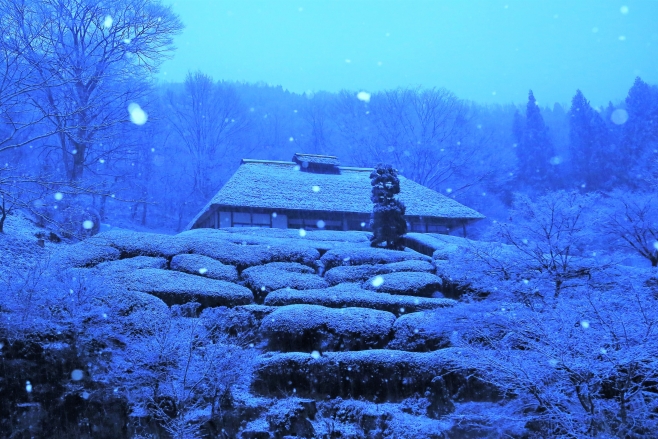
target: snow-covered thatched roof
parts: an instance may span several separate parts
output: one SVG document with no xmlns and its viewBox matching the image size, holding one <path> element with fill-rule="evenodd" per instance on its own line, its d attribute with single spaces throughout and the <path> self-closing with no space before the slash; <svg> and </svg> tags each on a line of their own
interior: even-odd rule
<svg viewBox="0 0 658 439">
<path fill-rule="evenodd" d="M 187 228 L 192 228 L 202 216 L 214 206 L 308 211 L 358 213 L 368 214 L 372 212 L 370 173 L 373 168 L 337 167 L 338 173 L 324 173 L 302 172 L 299 165 L 294 162 L 243 159 L 240 167 L 224 186 L 190 223 Z M 433 190 L 400 176 L 400 199 L 406 206 L 406 215 L 449 219 L 472 220 L 485 218 L 481 214 Z"/>
</svg>

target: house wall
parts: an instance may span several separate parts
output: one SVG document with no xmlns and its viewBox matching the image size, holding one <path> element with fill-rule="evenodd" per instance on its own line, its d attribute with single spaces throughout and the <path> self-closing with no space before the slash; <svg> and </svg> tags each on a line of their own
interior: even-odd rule
<svg viewBox="0 0 658 439">
<path fill-rule="evenodd" d="M 301 211 L 286 210 L 274 212 L 266 209 L 228 208 L 216 208 L 214 211 L 200 221 L 196 227 L 205 228 L 250 227 L 300 228 L 308 230 L 320 229 L 318 222 L 323 220 L 325 230 L 369 230 L 370 215 L 353 213 Z M 432 233 L 448 234 L 461 225 L 451 220 L 413 216 L 406 217 L 409 232 Z"/>
</svg>

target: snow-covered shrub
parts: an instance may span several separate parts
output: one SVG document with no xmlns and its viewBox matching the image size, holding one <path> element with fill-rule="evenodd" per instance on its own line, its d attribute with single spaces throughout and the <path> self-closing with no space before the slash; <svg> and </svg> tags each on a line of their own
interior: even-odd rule
<svg viewBox="0 0 658 439">
<path fill-rule="evenodd" d="M 457 349 L 449 348 L 438 351 L 423 353 L 376 349 L 363 351 L 327 352 L 319 356 L 308 353 L 284 353 L 261 357 L 256 365 L 253 387 L 259 393 L 277 395 L 295 390 L 296 395 L 322 398 L 331 397 L 364 398 L 379 402 L 398 401 L 418 393 L 445 391 L 454 396 L 459 392 L 463 400 L 489 400 L 499 398 L 495 390 L 476 380 L 468 380 L 466 371 L 462 374 L 453 370 L 454 357 L 460 356 Z M 435 377 L 444 375 L 444 381 L 432 383 Z"/>
<path fill-rule="evenodd" d="M 477 370 L 479 376 L 515 396 L 510 402 L 517 408 L 518 416 L 526 418 L 531 429 L 553 437 L 650 437 L 657 428 L 658 393 L 654 385 L 658 380 L 658 339 L 652 334 L 658 322 L 658 301 L 647 282 L 651 275 L 646 271 L 644 283 L 627 282 L 627 276 L 620 276 L 611 268 L 593 274 L 589 286 L 578 288 L 571 297 L 561 296 L 549 306 L 528 306 L 520 304 L 500 311 L 495 326 L 505 337 L 491 337 L 492 325 L 476 324 L 464 328 L 452 339 L 464 353 L 457 361 L 460 367 Z"/>
<path fill-rule="evenodd" d="M 399 251 L 375 248 L 351 248 L 340 248 L 329 250 L 322 256 L 321 260 L 326 270 L 339 266 L 346 265 L 385 264 L 412 260 L 431 261 L 431 258 L 413 251 Z"/>
<path fill-rule="evenodd" d="M 460 334 L 464 337 L 474 337 L 467 340 L 482 343 L 486 343 L 500 340 L 507 334 L 501 327 L 502 320 L 511 311 L 518 312 L 518 308 L 508 304 L 488 303 L 461 303 L 456 306 L 438 310 L 416 312 L 400 316 L 396 321 L 393 328 L 394 336 L 387 348 L 422 352 L 436 350 L 454 345 L 453 340 L 455 334 Z M 474 325 L 481 329 L 476 334 L 470 329 Z"/>
<path fill-rule="evenodd" d="M 464 247 L 449 244 L 442 248 L 436 250 L 433 257 L 437 275 L 442 281 L 442 287 L 441 291 L 446 297 L 459 298 L 465 295 L 474 299 L 482 299 L 497 293 L 513 293 L 520 285 L 527 286 L 523 281 L 529 281 L 532 275 L 537 276 L 538 273 L 531 273 L 524 269 L 524 265 L 519 262 L 520 255 L 511 248 L 497 243 L 484 243 L 468 244 Z"/>
<path fill-rule="evenodd" d="M 364 290 L 357 284 L 341 284 L 327 288 L 300 291 L 286 288 L 274 291 L 268 294 L 264 301 L 265 306 L 280 306 L 294 304 L 315 304 L 333 308 L 356 307 L 367 308 L 391 312 L 397 316 L 407 313 L 416 311 L 438 309 L 454 306 L 457 302 L 451 299 L 403 296 Z"/>
<path fill-rule="evenodd" d="M 224 307 L 207 308 L 203 310 L 201 317 L 204 324 L 215 328 L 217 334 L 226 334 L 237 339 L 256 343 L 262 336 L 260 329 L 261 323 L 263 319 L 277 308 L 263 305 L 252 304 L 250 305 L 243 305 L 230 308 Z"/>
<path fill-rule="evenodd" d="M 187 248 L 184 242 L 179 241 L 175 236 L 152 233 L 139 232 L 124 230 L 113 230 L 101 233 L 86 241 L 87 245 L 96 244 L 102 244 L 116 248 L 125 256 L 131 257 L 138 256 L 145 256 L 164 257 L 169 258 L 180 253 L 186 253 Z"/>
<path fill-rule="evenodd" d="M 591 249 L 596 238 L 592 228 L 594 218 L 594 205 L 597 201 L 597 196 L 593 194 L 581 195 L 575 192 L 558 191 L 546 194 L 533 200 L 524 195 L 517 195 L 514 202 L 514 208 L 509 221 L 497 225 L 495 232 L 498 240 L 513 247 L 517 256 L 514 261 L 528 279 L 535 276 L 542 277 L 553 285 L 553 297 L 557 298 L 565 288 L 576 287 L 583 279 L 591 276 L 593 270 L 601 268 L 593 265 L 583 258 L 587 249 Z"/>
<path fill-rule="evenodd" d="M 84 241 L 68 246 L 58 248 L 52 259 L 52 263 L 58 265 L 63 269 L 77 267 L 91 267 L 103 262 L 116 260 L 120 258 L 121 254 L 116 248 L 106 245 Z"/>
<path fill-rule="evenodd" d="M 316 305 L 304 305 L 300 304 L 280 307 L 263 319 L 261 330 L 268 336 L 270 348 L 276 350 L 309 352 L 313 351 L 352 350 L 382 348 L 387 342 L 396 317 L 392 313 L 362 308 L 350 308 L 334 309 Z"/>
<path fill-rule="evenodd" d="M 394 272 L 373 277 L 362 284 L 362 288 L 369 290 L 398 295 L 402 295 L 426 297 L 431 297 L 436 293 L 441 291 L 441 279 L 434 274 L 423 272 Z"/>
<path fill-rule="evenodd" d="M 172 433 L 185 429 L 198 435 L 201 424 L 219 414 L 222 400 L 229 397 L 232 387 L 242 380 L 248 379 L 255 356 L 254 350 L 221 332 L 213 322 L 204 318 L 196 319 L 181 318 L 170 315 L 158 321 L 152 321 L 153 335 L 135 338 L 123 350 L 112 357 L 111 369 L 107 370 L 106 379 L 119 386 L 128 399 L 134 412 L 142 412 L 159 423 L 166 430 Z"/>
<path fill-rule="evenodd" d="M 105 271 L 107 273 L 99 274 L 100 276 L 107 275 L 111 276 L 113 273 L 130 271 L 147 268 L 162 269 L 166 269 L 168 264 L 167 259 L 161 257 L 139 256 L 100 263 L 95 267 L 99 270 Z"/>
<path fill-rule="evenodd" d="M 170 269 L 180 271 L 187 273 L 199 275 L 213 279 L 222 280 L 230 282 L 238 282 L 238 275 L 236 267 L 224 264 L 211 258 L 205 256 L 192 254 L 181 254 L 173 257 L 170 263 Z"/>
<path fill-rule="evenodd" d="M 316 401 L 309 399 L 303 399 L 294 397 L 276 401 L 264 416 L 269 426 L 269 430 L 277 432 L 277 435 L 287 435 L 293 437 L 299 437 L 308 438 L 317 437 L 314 427 L 310 420 L 315 418 L 317 412 Z"/>
<path fill-rule="evenodd" d="M 258 297 L 263 297 L 271 291 L 283 288 L 290 288 L 300 290 L 316 289 L 328 287 L 328 283 L 322 278 L 314 273 L 311 268 L 301 264 L 291 263 L 275 263 L 256 266 L 245 269 L 241 274 L 246 284 L 254 293 Z"/>
<path fill-rule="evenodd" d="M 333 268 L 326 272 L 324 276 L 327 281 L 332 285 L 349 282 L 362 282 L 374 276 L 394 272 L 434 272 L 435 268 L 431 263 L 424 261 L 412 260 L 398 262 L 387 264 L 369 265 L 369 264 L 350 266 L 338 266 Z"/>
<path fill-rule="evenodd" d="M 199 302 L 202 309 L 207 307 L 244 305 L 253 302 L 253 295 L 247 288 L 233 283 L 219 280 L 211 279 L 180 272 L 156 269 L 140 269 L 127 273 L 120 274 L 118 281 L 127 289 L 135 291 L 141 291 L 158 297 L 169 305 L 180 305 L 191 302 Z"/>
<path fill-rule="evenodd" d="M 237 243 L 231 242 L 229 233 L 211 229 L 195 229 L 176 235 L 176 240 L 184 245 L 186 251 L 181 253 L 192 253 L 199 254 L 213 258 L 225 264 L 236 266 L 239 271 L 251 266 L 260 265 L 271 262 L 296 262 L 313 267 L 320 255 L 318 251 L 305 243 L 301 243 L 281 240 L 260 244 L 245 239 Z"/>
</svg>

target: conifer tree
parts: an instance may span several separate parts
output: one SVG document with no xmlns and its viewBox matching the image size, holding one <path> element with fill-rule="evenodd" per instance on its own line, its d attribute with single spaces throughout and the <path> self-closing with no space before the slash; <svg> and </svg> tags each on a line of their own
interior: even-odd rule
<svg viewBox="0 0 658 439">
<path fill-rule="evenodd" d="M 373 235 L 370 239 L 373 247 L 379 246 L 383 243 L 386 248 L 397 250 L 403 250 L 403 236 L 407 231 L 407 225 L 404 216 L 406 209 L 405 205 L 396 197 L 400 192 L 400 185 L 396 170 L 390 165 L 378 164 L 370 175 L 372 190 L 371 200 L 374 204 L 370 222 L 370 226 L 373 231 Z"/>
<path fill-rule="evenodd" d="M 614 171 L 611 160 L 614 151 L 611 150 L 612 146 L 609 140 L 608 131 L 602 118 L 591 106 L 580 90 L 578 90 L 573 98 L 571 108 L 569 112 L 569 147 L 571 158 L 571 170 L 573 180 L 586 190 L 592 190 L 609 189 L 614 182 Z"/>
<path fill-rule="evenodd" d="M 625 101 L 628 119 L 623 125 L 622 146 L 619 162 L 626 172 L 625 179 L 627 184 L 632 187 L 643 186 L 642 182 L 649 178 L 656 156 L 655 150 L 658 150 L 658 91 L 647 84 L 641 78 L 637 77 Z"/>
<path fill-rule="evenodd" d="M 546 187 L 547 179 L 554 179 L 554 174 L 551 163 L 551 159 L 554 155 L 554 148 L 544 121 L 532 91 L 530 89 L 527 102 L 525 120 L 516 112 L 513 129 L 517 140 L 516 152 L 518 160 L 518 180 L 527 185 L 535 188 Z"/>
</svg>

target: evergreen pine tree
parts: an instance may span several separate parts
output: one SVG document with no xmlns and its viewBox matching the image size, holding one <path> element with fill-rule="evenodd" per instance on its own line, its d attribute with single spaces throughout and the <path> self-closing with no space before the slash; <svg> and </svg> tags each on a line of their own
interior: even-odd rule
<svg viewBox="0 0 658 439">
<path fill-rule="evenodd" d="M 398 250 L 403 250 L 403 236 L 407 231 L 407 225 L 404 216 L 407 207 L 396 197 L 400 191 L 400 185 L 396 170 L 390 165 L 378 164 L 370 175 L 372 190 L 371 200 L 374 204 L 370 222 L 373 235 L 370 239 L 373 247 L 383 244 L 387 248 Z"/>
<path fill-rule="evenodd" d="M 513 131 L 517 138 L 518 180 L 522 183 L 534 188 L 544 188 L 552 186 L 555 175 L 551 160 L 554 155 L 554 148 L 548 130 L 532 91 L 530 89 L 526 109 L 525 122 L 517 112 L 515 116 Z"/>
<path fill-rule="evenodd" d="M 578 90 L 573 98 L 571 108 L 569 112 L 569 147 L 571 158 L 571 169 L 573 181 L 588 190 L 610 189 L 614 182 L 615 169 L 611 160 L 614 152 L 609 137 L 608 129 L 600 115 L 591 106 L 580 90 Z"/>
<path fill-rule="evenodd" d="M 639 77 L 637 77 L 625 101 L 628 119 L 623 125 L 622 146 L 620 161 L 621 166 L 626 170 L 625 181 L 630 187 L 641 187 L 651 173 L 652 167 L 656 158 L 656 150 L 658 150 L 658 90 L 652 88 Z"/>
</svg>

